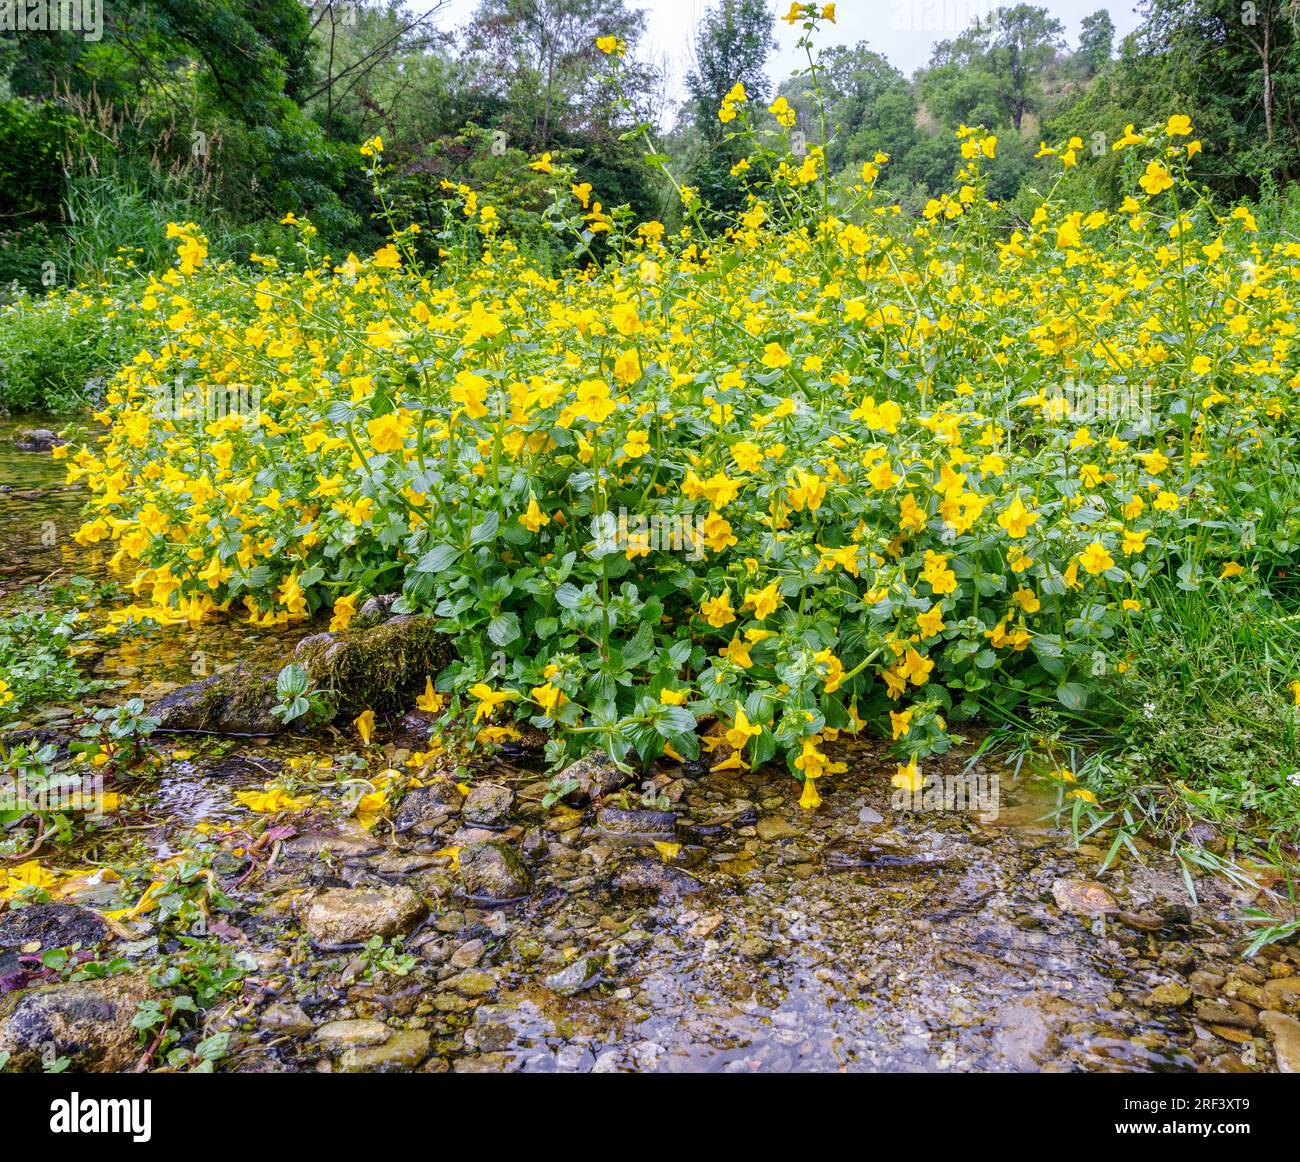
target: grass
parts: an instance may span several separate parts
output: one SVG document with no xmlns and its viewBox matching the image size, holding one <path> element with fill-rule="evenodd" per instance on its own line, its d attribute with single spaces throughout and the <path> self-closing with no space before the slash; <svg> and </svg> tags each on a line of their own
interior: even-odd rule
<svg viewBox="0 0 1300 1162">
<path fill-rule="evenodd" d="M 1300 930 L 1300 729 L 1300 714 L 1288 686 L 1300 676 L 1300 613 L 1295 612 L 1289 588 L 1260 591 L 1252 602 L 1215 581 L 1192 591 L 1168 579 L 1146 590 L 1155 608 L 1154 629 L 1117 646 L 1116 653 L 1127 651 L 1131 663 L 1099 686 L 1097 700 L 1085 710 L 1069 712 L 1056 707 L 1005 720 L 985 748 L 1048 757 L 1056 776 L 1093 794 L 1096 804 L 1079 797 L 1064 797 L 1061 811 L 1078 841 L 1110 841 L 1103 869 L 1125 853 L 1141 859 L 1136 837 L 1160 840 L 1180 861 L 1190 895 L 1196 898 L 1195 873 L 1219 874 L 1241 888 L 1264 892 L 1244 917 L 1258 926 L 1249 951 L 1270 942 L 1292 939 Z"/>
</svg>

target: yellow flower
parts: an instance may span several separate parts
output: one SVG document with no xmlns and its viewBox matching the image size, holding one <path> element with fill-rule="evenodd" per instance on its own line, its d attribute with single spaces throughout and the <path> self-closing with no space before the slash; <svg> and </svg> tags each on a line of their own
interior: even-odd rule
<svg viewBox="0 0 1300 1162">
<path fill-rule="evenodd" d="M 1174 183 L 1168 171 L 1159 162 L 1152 160 L 1148 164 L 1143 175 L 1138 182 L 1148 194 L 1153 197 L 1172 187 Z"/>
<path fill-rule="evenodd" d="M 910 794 L 916 794 L 924 788 L 924 778 L 916 757 L 912 757 L 906 765 L 898 765 L 895 774 L 891 780 L 893 786 Z"/>
<path fill-rule="evenodd" d="M 764 349 L 762 360 L 764 366 L 774 370 L 788 367 L 793 361 L 791 357 L 778 342 L 769 342 Z"/>
<path fill-rule="evenodd" d="M 445 697 L 435 692 L 431 677 L 426 674 L 426 685 L 424 691 L 417 699 L 416 705 L 419 710 L 431 713 L 436 713 L 442 710 L 446 701 Z"/>
<path fill-rule="evenodd" d="M 359 591 L 353 594 L 342 596 L 336 600 L 332 609 L 332 617 L 329 626 L 329 632 L 338 632 L 346 629 L 354 618 L 356 611 L 356 604 L 361 595 Z"/>
<path fill-rule="evenodd" d="M 822 801 L 816 788 L 815 779 L 809 777 L 805 777 L 801 796 L 798 805 L 805 810 L 814 810 L 821 805 Z"/>
<path fill-rule="evenodd" d="M 525 512 L 518 518 L 521 525 L 530 532 L 536 534 L 541 528 L 550 523 L 550 518 L 541 510 L 535 497 L 530 496 L 529 504 Z"/>
<path fill-rule="evenodd" d="M 756 619 L 760 621 L 764 620 L 779 608 L 783 601 L 778 583 L 774 582 L 763 588 L 747 590 L 744 595 L 743 609 L 752 609 Z"/>
<path fill-rule="evenodd" d="M 735 620 L 735 612 L 732 606 L 730 590 L 726 590 L 716 598 L 708 598 L 701 604 L 700 612 L 711 627 L 720 628 Z"/>
<path fill-rule="evenodd" d="M 1171 116 L 1167 121 L 1165 132 L 1167 136 L 1188 136 L 1192 131 L 1192 126 L 1189 116 L 1179 114 Z"/>
<path fill-rule="evenodd" d="M 1079 556 L 1078 561 L 1089 574 L 1098 575 L 1114 567 L 1115 561 L 1100 541 L 1091 544 Z"/>
<path fill-rule="evenodd" d="M 366 709 L 354 719 L 353 725 L 357 730 L 361 737 L 363 745 L 369 745 L 371 740 L 375 724 L 375 715 L 372 710 Z"/>
<path fill-rule="evenodd" d="M 597 49 L 607 55 L 620 57 L 626 52 L 626 43 L 615 35 L 597 37 L 595 42 Z"/>
<path fill-rule="evenodd" d="M 258 813 L 274 813 L 282 811 L 304 811 L 310 804 L 308 800 L 292 797 L 280 787 L 274 784 L 267 784 L 262 791 L 243 791 L 236 793 L 235 798 L 237 802 L 251 811 Z"/>
<path fill-rule="evenodd" d="M 725 739 L 728 745 L 738 752 L 747 746 L 750 739 L 761 734 L 762 730 L 761 724 L 751 723 L 743 707 L 737 702 L 735 709 L 735 717 L 732 725 L 725 733 Z"/>
<path fill-rule="evenodd" d="M 1027 535 L 1028 528 L 1039 519 L 1041 514 L 1032 512 L 1026 507 L 1017 493 L 1009 505 L 998 517 L 998 525 L 1007 532 L 1008 536 L 1014 539 L 1020 539 Z"/>
<path fill-rule="evenodd" d="M 477 702 L 473 719 L 474 723 L 486 719 L 490 719 L 498 707 L 505 702 L 517 699 L 519 695 L 514 690 L 494 691 L 485 683 L 480 682 L 470 688 L 469 693 Z"/>
</svg>

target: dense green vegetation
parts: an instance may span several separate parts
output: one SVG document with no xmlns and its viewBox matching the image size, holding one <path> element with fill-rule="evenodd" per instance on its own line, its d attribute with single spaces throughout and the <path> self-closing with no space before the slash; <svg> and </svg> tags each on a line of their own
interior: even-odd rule
<svg viewBox="0 0 1300 1162">
<path fill-rule="evenodd" d="M 734 136 L 715 116 L 725 94 L 739 81 L 756 104 L 785 96 L 809 141 L 821 140 L 821 115 L 804 74 L 772 83 L 767 74 L 777 14 L 766 0 L 731 0 L 708 7 L 694 36 L 694 60 L 681 109 L 666 108 L 662 71 L 643 59 L 645 14 L 626 0 L 484 0 L 464 28 L 440 30 L 437 6 L 422 14 L 405 5 L 272 0 L 253 6 L 229 0 L 106 0 L 103 41 L 67 36 L 7 35 L 0 51 L 0 284 L 31 292 L 114 276 L 129 265 L 155 270 L 166 260 L 161 228 L 168 220 L 197 222 L 219 256 L 245 260 L 253 252 L 294 260 L 293 232 L 279 222 L 286 213 L 310 214 L 327 248 L 343 253 L 379 245 L 378 205 L 357 164 L 359 144 L 380 133 L 395 174 L 392 210 L 426 228 L 426 258 L 436 258 L 440 206 L 461 182 L 487 194 L 530 248 L 561 255 L 540 222 L 546 194 L 522 163 L 546 151 L 569 162 L 604 202 L 674 222 L 675 193 L 625 131 L 639 119 L 671 124 L 661 146 L 706 203 L 725 211 L 740 194 L 730 169 L 740 155 Z M 1039 141 L 1079 138 L 1067 192 L 1082 204 L 1114 198 L 1120 165 L 1111 148 L 1128 124 L 1151 123 L 1177 104 L 1202 131 L 1207 145 L 1192 174 L 1225 199 L 1261 198 L 1268 213 L 1283 213 L 1300 161 L 1300 59 L 1292 3 L 1274 0 L 1243 8 L 1233 0 L 1143 0 L 1141 27 L 1118 44 L 1105 9 L 1084 20 L 1077 45 L 1066 44 L 1062 24 L 1043 7 L 1015 4 L 934 47 L 930 63 L 908 79 L 866 43 L 831 47 L 821 69 L 831 170 L 843 175 L 883 151 L 892 161 L 882 187 L 914 212 L 946 185 L 958 159 L 954 128 L 980 123 L 1001 137 L 995 196 L 1012 200 L 1050 173 Z M 591 36 L 596 27 L 628 43 L 622 105 L 615 104 Z M 4 389 L 10 405 L 31 402 L 21 384 Z"/>
</svg>

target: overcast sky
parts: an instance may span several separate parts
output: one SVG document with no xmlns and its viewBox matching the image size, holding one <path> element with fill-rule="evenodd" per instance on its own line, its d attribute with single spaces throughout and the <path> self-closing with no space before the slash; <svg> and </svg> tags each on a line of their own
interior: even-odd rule
<svg viewBox="0 0 1300 1162">
<path fill-rule="evenodd" d="M 821 43 L 855 44 L 864 39 L 871 49 L 882 54 L 908 76 L 928 61 L 932 43 L 954 36 L 968 26 L 976 15 L 987 15 L 998 4 L 993 0 L 838 0 L 836 26 L 821 33 Z M 648 16 L 648 38 L 640 52 L 668 66 L 670 97 L 681 99 L 682 81 L 690 66 L 690 44 L 694 28 L 707 5 L 706 0 L 633 0 Z M 1070 46 L 1076 45 L 1081 19 L 1100 8 L 1107 8 L 1116 26 L 1116 42 L 1138 26 L 1132 0 L 1039 0 L 1064 26 Z M 800 31 L 778 19 L 776 35 L 779 47 L 769 65 L 769 74 L 778 82 L 805 62 L 794 46 Z M 468 22 L 479 0 L 446 0 L 436 19 L 442 28 L 453 28 Z M 771 0 L 780 15 L 789 10 L 788 0 Z"/>
</svg>

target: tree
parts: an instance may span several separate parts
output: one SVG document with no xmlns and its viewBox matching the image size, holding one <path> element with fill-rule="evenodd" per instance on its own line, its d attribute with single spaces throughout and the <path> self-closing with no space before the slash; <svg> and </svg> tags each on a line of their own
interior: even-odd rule
<svg viewBox="0 0 1300 1162">
<path fill-rule="evenodd" d="M 506 100 L 511 110 L 512 129 L 536 150 L 555 143 L 556 131 L 589 133 L 594 129 L 610 129 L 610 95 L 603 86 L 609 60 L 595 47 L 596 36 L 615 35 L 627 43 L 629 49 L 624 70 L 624 85 L 629 97 L 644 104 L 654 87 L 655 71 L 635 59 L 635 50 L 645 31 L 645 14 L 622 0 L 482 0 L 465 35 L 466 50 L 478 69 L 477 82 Z"/>
<path fill-rule="evenodd" d="M 853 46 L 835 45 L 822 52 L 817 73 L 826 110 L 829 143 L 828 163 L 835 172 L 882 150 L 899 159 L 914 143 L 916 104 L 909 81 L 885 57 L 870 50 L 865 41 Z M 814 82 L 805 70 L 787 79 L 778 90 L 795 109 L 800 123 L 807 131 L 818 123 Z"/>
<path fill-rule="evenodd" d="M 1000 7 L 985 21 L 977 17 L 970 29 L 953 40 L 940 42 L 933 51 L 931 65 L 944 70 L 942 80 L 952 83 L 971 72 L 982 74 L 980 81 L 971 81 L 971 88 L 993 93 L 1011 125 L 1019 132 L 1025 114 L 1039 108 L 1038 76 L 1064 45 L 1062 24 L 1044 8 L 1023 4 L 1010 7 Z"/>
<path fill-rule="evenodd" d="M 724 98 L 737 83 L 743 84 L 752 104 L 767 105 L 771 87 L 764 70 L 774 42 L 775 17 L 765 0 L 723 0 L 715 7 L 707 9 L 695 31 L 693 47 L 694 64 L 685 81 L 689 99 L 682 113 L 688 119 L 692 148 L 687 170 L 688 182 L 699 190 L 704 202 L 718 212 L 733 212 L 743 204 L 744 196 L 740 183 L 731 177 L 731 169 L 743 151 L 717 116 Z"/>
<path fill-rule="evenodd" d="M 752 101 L 766 103 L 771 88 L 764 70 L 770 52 L 775 45 L 773 34 L 776 19 L 765 0 L 722 0 L 717 6 L 707 10 L 696 29 L 693 46 L 695 62 L 685 81 L 695 126 L 707 142 L 715 143 L 726 135 L 717 115 L 726 94 L 738 83 L 743 84 Z"/>
<path fill-rule="evenodd" d="M 1078 54 L 1086 64 L 1088 75 L 1094 75 L 1110 61 L 1113 49 L 1115 27 L 1108 10 L 1102 9 L 1082 19 Z"/>
</svg>

